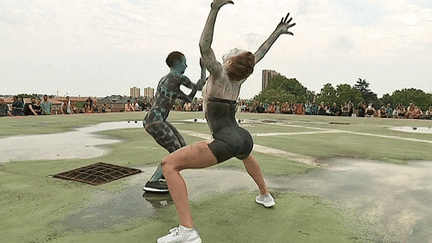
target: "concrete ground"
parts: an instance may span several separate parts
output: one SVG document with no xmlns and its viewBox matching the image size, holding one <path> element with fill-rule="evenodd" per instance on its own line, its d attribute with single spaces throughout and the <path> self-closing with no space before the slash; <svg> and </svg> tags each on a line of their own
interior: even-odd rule
<svg viewBox="0 0 432 243">
<path fill-rule="evenodd" d="M 274 194 L 294 192 L 326 199 L 331 204 L 339 205 L 343 212 L 351 218 L 346 225 L 361 231 L 350 238 L 356 242 L 370 241 L 391 242 L 432 242 L 432 196 L 431 161 L 410 161 L 402 163 L 387 163 L 364 158 L 320 158 L 319 154 L 300 153 L 282 149 L 270 139 L 285 137 L 305 137 L 309 135 L 324 136 L 331 134 L 331 139 L 341 139 L 343 133 L 349 136 L 359 136 L 383 139 L 383 143 L 393 140 L 407 144 L 407 154 L 412 143 L 431 158 L 430 150 L 423 149 L 424 144 L 430 145 L 432 140 L 426 135 L 418 134 L 422 131 L 426 134 L 431 129 L 424 123 L 407 126 L 406 122 L 392 126 L 385 124 L 373 124 L 398 133 L 388 132 L 381 134 L 368 131 L 371 125 L 360 124 L 350 131 L 342 126 L 336 127 L 315 121 L 299 121 L 295 123 L 283 122 L 279 124 L 272 122 L 264 125 L 271 131 L 275 126 L 299 129 L 294 131 L 277 129 L 276 131 L 262 132 L 259 121 L 246 117 L 242 125 L 254 135 L 256 143 L 255 152 L 265 155 L 271 155 L 281 159 L 288 158 L 295 163 L 305 164 L 317 168 L 304 173 L 282 176 L 277 173 L 266 175 L 267 184 Z M 163 195 L 144 193 L 141 188 L 154 171 L 155 165 L 150 166 L 132 166 L 140 169 L 144 172 L 123 179 L 121 190 L 93 190 L 89 197 L 68 213 L 51 223 L 71 232 L 80 231 L 97 231 L 109 229 L 133 220 L 150 218 L 173 205 L 169 195 Z M 133 120 L 105 123 L 85 127 L 62 133 L 5 137 L 0 139 L 0 173 L 7 175 L 9 162 L 13 168 L 32 161 L 88 160 L 110 155 L 106 145 L 124 142 L 123 138 L 104 135 L 94 133 L 116 129 L 141 129 L 143 123 Z M 183 171 L 192 203 L 200 204 L 215 196 L 248 191 L 256 194 L 256 186 L 247 174 L 227 162 L 226 167 L 212 169 Z M 207 133 L 183 125 L 182 120 L 178 120 L 176 124 L 183 134 L 200 139 L 209 138 Z M 7 178 L 12 178 L 7 184 L 0 183 L 0 193 L 12 189 L 13 177 L 9 174 Z M 133 149 L 155 150 L 157 146 L 139 145 Z M 45 238 L 39 242 L 51 242 Z M 299 231 L 301 235 L 308 235 L 303 231 Z M 155 242 L 149 239 L 143 242 Z M 373 153 L 369 158 L 375 158 Z M 414 137 L 409 136 L 414 133 Z"/>
</svg>

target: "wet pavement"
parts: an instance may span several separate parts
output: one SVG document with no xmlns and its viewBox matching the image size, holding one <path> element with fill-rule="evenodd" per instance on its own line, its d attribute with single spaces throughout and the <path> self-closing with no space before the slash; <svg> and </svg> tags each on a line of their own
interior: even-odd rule
<svg viewBox="0 0 432 243">
<path fill-rule="evenodd" d="M 322 162 L 327 165 L 304 175 L 288 177 L 266 177 L 267 183 L 272 192 L 293 190 L 308 194 L 327 198 L 341 205 L 349 214 L 362 219 L 359 228 L 376 233 L 375 240 L 386 242 L 432 242 L 432 162 L 411 162 L 406 165 L 399 165 L 380 162 L 340 158 Z M 143 173 L 126 178 L 126 187 L 117 192 L 105 191 L 96 188 L 91 200 L 80 211 L 69 216 L 60 223 L 70 230 L 88 230 L 110 227 L 134 218 L 146 217 L 155 213 L 160 208 L 172 203 L 168 195 L 144 194 L 141 188 L 157 167 L 142 167 Z M 120 141 L 101 136 L 92 133 L 99 131 L 124 128 L 142 128 L 142 122 L 133 122 L 104 123 L 94 126 L 85 127 L 72 132 L 44 135 L 16 136 L 0 139 L 0 163 L 23 160 L 78 158 L 89 158 L 103 155 L 107 151 L 96 146 Z M 253 190 L 257 191 L 255 184 L 245 171 L 237 171 L 222 169 L 203 169 L 182 171 L 186 181 L 191 201 L 204 199 L 210 196 L 220 195 L 226 192 Z M 56 146 L 55 153 L 48 151 L 42 154 L 40 147 Z M 407 131 L 428 132 L 429 128 L 414 128 L 410 127 Z M 21 149 L 8 144 L 20 144 Z"/>
<path fill-rule="evenodd" d="M 292 190 L 329 199 L 339 205 L 350 215 L 361 220 L 353 223 L 356 228 L 368 233 L 371 238 L 383 242 L 432 242 L 432 176 L 432 162 L 412 162 L 407 165 L 398 165 L 372 161 L 346 159 L 342 158 L 326 161 L 333 170 L 319 169 L 304 175 L 288 177 L 266 177 L 267 184 L 273 193 L 284 192 Z M 118 192 L 97 191 L 88 205 L 81 211 L 65 219 L 62 223 L 70 230 L 88 230 L 109 227 L 133 218 L 146 217 L 156 212 L 160 208 L 172 203 L 168 194 L 143 193 L 142 188 L 145 182 L 149 178 L 156 167 L 142 167 L 143 173 L 128 178 L 127 187 Z M 245 171 L 236 171 L 224 169 L 202 169 L 183 171 L 191 201 L 199 200 L 229 192 L 252 190 L 258 192 L 255 184 Z"/>
</svg>

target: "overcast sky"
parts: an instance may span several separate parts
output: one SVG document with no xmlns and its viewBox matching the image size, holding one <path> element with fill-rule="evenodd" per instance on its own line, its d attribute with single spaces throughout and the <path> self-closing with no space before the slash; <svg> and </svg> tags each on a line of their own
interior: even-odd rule
<svg viewBox="0 0 432 243">
<path fill-rule="evenodd" d="M 194 83 L 199 78 L 199 39 L 210 8 L 210 0 L 0 0 L 0 94 L 41 93 L 78 96 L 96 96 L 101 97 L 113 94 L 129 95 L 129 88 L 136 86 L 140 88 L 155 87 L 162 76 L 169 72 L 164 60 L 171 51 L 178 50 L 186 55 L 188 67 L 185 73 Z M 242 87 L 240 98 L 251 98 L 261 92 L 261 69 L 272 69 L 289 78 L 295 78 L 309 89 L 318 93 L 325 83 L 354 85 L 359 77 L 371 83 L 370 87 L 380 98 L 383 94 L 410 87 L 432 92 L 432 0 L 365 0 L 361 1 L 335 0 L 234 0 L 235 4 L 225 6 L 221 9 L 216 24 L 215 37 L 212 46 L 219 61 L 226 52 L 235 47 L 255 51 L 274 29 L 282 17 L 289 11 L 297 25 L 291 29 L 295 36 L 282 35 L 266 56 L 255 68 L 255 72 Z"/>
</svg>

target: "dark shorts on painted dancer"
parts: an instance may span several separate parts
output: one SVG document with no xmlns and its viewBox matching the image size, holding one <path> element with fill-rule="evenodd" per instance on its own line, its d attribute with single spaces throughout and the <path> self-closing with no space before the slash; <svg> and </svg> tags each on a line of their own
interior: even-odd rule
<svg viewBox="0 0 432 243">
<path fill-rule="evenodd" d="M 206 118 L 214 140 L 210 143 L 208 145 L 210 149 L 217 159 L 218 163 L 220 163 L 234 157 L 243 160 L 249 156 L 253 148 L 253 139 L 249 132 L 239 126 L 235 118 L 236 108 L 236 101 L 227 100 L 214 98 L 210 98 L 207 103 L 206 108 Z"/>
</svg>

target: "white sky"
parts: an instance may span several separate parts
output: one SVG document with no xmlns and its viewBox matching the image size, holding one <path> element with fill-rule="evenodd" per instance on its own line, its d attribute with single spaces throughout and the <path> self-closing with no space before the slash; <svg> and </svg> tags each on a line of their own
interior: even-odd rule
<svg viewBox="0 0 432 243">
<path fill-rule="evenodd" d="M 169 72 L 164 59 L 172 51 L 177 50 L 186 54 L 188 65 L 185 75 L 195 82 L 199 76 L 199 39 L 210 8 L 211 0 L 73 0 L 0 0 L 0 94 L 42 93 L 79 96 L 105 96 L 113 94 L 129 95 L 129 88 L 136 86 L 140 88 L 155 87 L 161 77 Z M 217 20 L 213 48 L 219 60 L 223 54 L 235 47 L 255 51 L 274 29 L 282 17 L 289 11 L 297 25 L 291 29 L 295 36 L 282 35 L 264 59 L 255 68 L 255 72 L 242 87 L 240 98 L 251 98 L 261 91 L 261 69 L 273 69 L 289 78 L 296 78 L 309 89 L 319 92 L 325 83 L 331 83 L 335 86 L 342 83 L 354 84 L 358 78 L 365 79 L 371 84 L 370 88 L 379 96 L 400 89 L 413 87 L 428 92 L 432 92 L 432 8 L 432 0 L 264 0 L 234 0 L 235 4 L 222 7 Z"/>
</svg>

